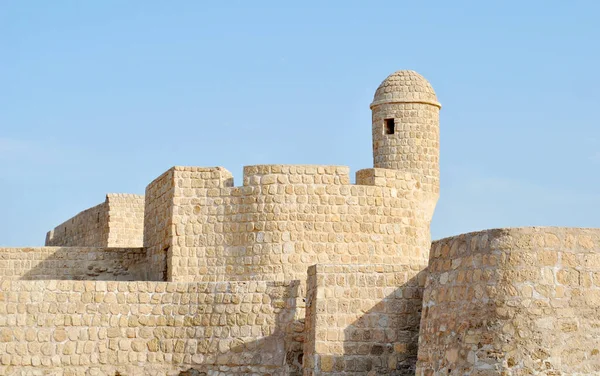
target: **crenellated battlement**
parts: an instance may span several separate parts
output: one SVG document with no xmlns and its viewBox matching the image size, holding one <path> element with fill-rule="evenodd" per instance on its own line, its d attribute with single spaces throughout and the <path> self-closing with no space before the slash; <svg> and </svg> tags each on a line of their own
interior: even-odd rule
<svg viewBox="0 0 600 376">
<path fill-rule="evenodd" d="M 233 174 L 223 167 L 199 167 L 175 166 L 171 169 L 176 177 L 175 183 L 175 187 L 181 189 L 212 188 L 218 188 L 231 187 L 234 185 Z M 193 180 L 189 178 L 193 176 Z"/>
<path fill-rule="evenodd" d="M 420 182 L 407 172 L 377 168 L 360 170 L 355 184 L 351 184 L 348 166 L 310 165 L 254 165 L 244 167 L 243 186 L 234 186 L 231 172 L 221 167 L 174 167 L 153 181 L 146 190 L 146 247 L 152 271 L 152 279 L 178 281 L 260 280 L 304 279 L 308 266 L 319 262 L 357 264 L 382 263 L 399 263 L 422 267 L 426 264 L 429 250 L 429 223 L 437 197 L 420 189 Z"/>
<path fill-rule="evenodd" d="M 330 184 L 341 185 L 350 183 L 349 171 L 349 167 L 345 166 L 325 165 L 253 165 L 244 167 L 243 185 L 248 186 L 278 184 Z"/>
</svg>

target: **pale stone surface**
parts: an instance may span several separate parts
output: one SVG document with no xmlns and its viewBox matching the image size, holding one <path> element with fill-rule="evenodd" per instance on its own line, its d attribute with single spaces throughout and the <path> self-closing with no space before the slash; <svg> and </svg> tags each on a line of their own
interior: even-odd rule
<svg viewBox="0 0 600 376">
<path fill-rule="evenodd" d="M 128 247 L 135 248 L 143 246 L 144 196 L 129 194 L 107 194 L 105 202 L 81 212 L 47 233 L 45 245 L 50 246 L 85 247 Z"/>
<path fill-rule="evenodd" d="M 232 187 L 231 173 L 222 168 L 207 169 L 176 167 L 170 170 L 166 185 L 173 188 L 169 190 L 173 204 L 167 215 L 161 212 L 161 222 L 169 224 L 158 246 L 147 244 L 151 256 L 161 248 L 170 274 L 166 278 L 175 281 L 207 281 L 260 279 L 275 280 L 297 279 L 305 281 L 308 266 L 318 263 L 363 264 L 374 263 L 423 265 L 427 263 L 430 241 L 428 225 L 438 196 L 417 188 L 417 183 L 410 174 L 392 170 L 374 169 L 362 170 L 357 173 L 357 185 L 350 185 L 347 166 L 275 165 L 245 166 L 243 187 Z M 147 209 L 148 215 L 156 221 L 159 217 Z M 148 227 L 153 237 L 158 232 Z"/>
<path fill-rule="evenodd" d="M 591 375 L 600 373 L 600 239 L 600 230 L 540 227 L 490 230 L 443 239 L 433 243 L 423 301 L 418 368 L 418 375 L 446 374 L 461 375 L 515 375 L 528 374 L 551 375 Z"/>
<path fill-rule="evenodd" d="M 387 77 L 381 84 L 377 90 L 371 105 L 372 113 L 372 134 L 374 167 L 378 168 L 393 169 L 410 173 L 424 191 L 439 194 L 439 115 L 440 105 L 432 87 L 422 76 L 413 71 L 398 71 Z M 393 134 L 389 134 L 386 124 L 386 120 L 392 120 L 394 124 Z"/>
<path fill-rule="evenodd" d="M 1 280 L 0 289 L 0 375 L 20 374 L 23 369 L 44 367 L 60 374 L 84 374 L 92 368 L 101 374 L 144 375 L 151 371 L 163 375 L 191 369 L 212 374 L 262 374 L 281 375 L 290 374 L 283 365 L 286 358 L 286 344 L 296 340 L 284 329 L 293 322 L 298 282 L 220 282 L 212 283 L 117 282 L 79 281 L 19 281 Z"/>
<path fill-rule="evenodd" d="M 146 252 L 141 248 L 102 248 L 68 247 L 33 247 L 31 248 L 0 248 L 0 278 L 5 279 L 39 280 L 44 279 L 91 280 L 146 280 Z"/>
<path fill-rule="evenodd" d="M 310 268 L 308 272 L 308 293 L 306 313 L 306 339 L 304 349 L 304 375 L 366 374 L 370 372 L 375 374 L 414 375 L 418 344 L 419 324 L 421 315 L 422 293 L 426 275 L 423 271 L 424 265 L 407 266 L 403 265 L 328 265 L 320 264 Z"/>
</svg>

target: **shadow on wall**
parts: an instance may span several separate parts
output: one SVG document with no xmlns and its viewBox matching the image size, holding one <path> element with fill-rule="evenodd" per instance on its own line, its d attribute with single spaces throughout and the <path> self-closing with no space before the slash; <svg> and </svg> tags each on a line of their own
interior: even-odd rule
<svg viewBox="0 0 600 376">
<path fill-rule="evenodd" d="M 345 329 L 344 356 L 344 371 L 358 374 L 373 371 L 377 374 L 404 375 L 414 375 L 416 371 L 419 331 L 422 306 L 423 282 L 423 276 L 428 272 L 424 271 L 412 278 L 378 303 Z"/>
<path fill-rule="evenodd" d="M 143 281 L 147 280 L 145 263 L 146 259 L 146 252 L 141 248 L 88 248 L 66 247 L 45 247 L 34 249 L 31 253 L 24 249 L 19 249 L 26 259 L 19 261 L 20 265 L 12 268 L 14 273 L 11 279 L 32 280 L 87 280 L 110 281 Z"/>
<path fill-rule="evenodd" d="M 256 304 L 244 315 L 237 317 L 241 321 L 228 323 L 232 327 L 222 326 L 221 336 L 216 336 L 198 347 L 205 346 L 201 351 L 208 354 L 192 356 L 193 363 L 199 363 L 178 374 L 185 376 L 198 376 L 213 374 L 217 371 L 233 375 L 249 375 L 247 374 L 278 376 L 302 376 L 302 366 L 304 334 L 304 319 L 296 320 L 300 287 L 300 281 L 296 280 L 290 283 L 289 287 L 278 294 L 268 294 L 271 301 L 270 308 L 275 312 L 279 311 L 274 317 L 265 311 L 265 305 L 260 306 Z M 210 324 L 202 321 L 200 327 Z M 266 334 L 264 338 L 254 339 L 258 336 Z M 248 331 L 240 334 L 238 331 Z"/>
<path fill-rule="evenodd" d="M 184 371 L 191 375 L 208 374 L 294 376 L 301 376 L 302 322 L 296 321 L 300 281 L 280 282 L 186 283 L 152 282 L 102 282 L 84 283 L 80 281 L 7 281 L 2 284 L 8 295 L 28 304 L 28 313 L 22 314 L 13 309 L 19 303 L 0 297 L 0 309 L 8 313 L 5 320 L 0 320 L 1 348 L 8 349 L 0 366 L 0 375 L 21 375 L 25 373 L 53 372 L 57 375 L 123 375 L 172 376 Z M 39 362 L 32 364 L 27 347 L 17 354 L 10 349 L 24 341 L 24 333 L 34 316 L 44 317 L 35 329 L 50 340 L 44 343 L 45 350 L 35 355 Z M 109 311 L 102 315 L 106 320 L 85 321 L 84 317 L 106 311 L 110 305 Z M 75 349 L 84 348 L 75 364 L 71 362 Z M 33 300 L 31 291 L 49 291 Z M 69 317 L 69 325 L 64 324 L 58 317 Z M 117 319 L 119 326 L 109 325 Z"/>
<path fill-rule="evenodd" d="M 373 296 L 367 289 L 355 288 L 349 291 L 351 295 L 327 300 L 324 306 L 317 306 L 317 314 L 321 323 L 316 331 L 316 356 L 314 356 L 315 365 L 305 364 L 315 372 L 310 374 L 329 375 L 415 375 L 416 369 L 423 290 L 428 270 L 423 270 L 413 277 L 399 283 L 394 287 L 375 286 L 382 292 L 381 296 Z M 360 318 L 352 320 L 354 312 L 361 312 Z M 336 326 L 342 328 L 345 320 L 350 323 L 335 333 Z M 389 293 L 390 288 L 394 291 Z"/>
</svg>

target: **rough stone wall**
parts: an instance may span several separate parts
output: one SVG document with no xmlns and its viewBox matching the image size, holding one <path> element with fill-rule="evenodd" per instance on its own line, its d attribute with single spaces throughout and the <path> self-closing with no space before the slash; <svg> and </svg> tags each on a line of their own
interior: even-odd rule
<svg viewBox="0 0 600 376">
<path fill-rule="evenodd" d="M 108 223 L 109 227 L 107 243 L 107 247 L 143 247 L 143 238 L 144 216 L 145 199 L 143 195 L 127 194 L 108 194 L 106 200 L 108 207 Z"/>
<path fill-rule="evenodd" d="M 146 282 L 54 281 L 20 281 L 0 280 L 0 375 L 42 374 L 71 375 L 172 375 L 179 371 L 192 370 L 217 375 L 292 375 L 298 373 L 286 365 L 285 343 L 286 339 L 285 328 L 293 316 L 296 289 L 294 283 L 286 282 L 180 283 Z"/>
<path fill-rule="evenodd" d="M 15 279 L 30 280 L 53 279 L 76 280 L 146 280 L 145 252 L 140 248 L 94 248 L 72 247 L 36 247 L 34 248 L 0 248 L 0 279 Z"/>
<path fill-rule="evenodd" d="M 47 233 L 45 244 L 47 246 L 93 247 L 103 247 L 107 246 L 108 232 L 108 204 L 105 202 L 83 211 L 66 221 Z"/>
<path fill-rule="evenodd" d="M 107 194 L 105 202 L 81 212 L 47 233 L 45 245 L 50 246 L 79 247 L 124 247 L 135 248 L 143 246 L 143 228 L 144 196 L 129 194 Z"/>
<path fill-rule="evenodd" d="M 379 168 L 394 169 L 410 173 L 427 192 L 439 193 L 439 108 L 433 105 L 418 103 L 394 103 L 377 105 L 372 108 L 372 130 L 374 167 Z M 395 134 L 386 134 L 384 120 L 390 118 L 395 120 Z"/>
<path fill-rule="evenodd" d="M 309 166 L 262 165 L 246 167 L 244 171 L 244 186 L 232 187 L 231 175 L 223 169 L 213 170 L 178 168 L 175 172 L 175 197 L 171 232 L 172 240 L 161 245 L 172 250 L 171 277 L 176 281 L 262 280 L 305 280 L 308 266 L 319 263 L 360 264 L 375 263 L 424 265 L 427 261 L 430 247 L 429 223 L 438 195 L 424 192 L 410 174 L 393 170 L 371 169 L 358 171 L 356 185 L 349 185 L 348 167 L 339 166 Z"/>
<path fill-rule="evenodd" d="M 225 169 L 220 167 L 203 168 L 199 167 L 174 167 L 174 206 L 172 210 L 173 237 L 170 243 L 171 254 L 169 268 L 169 279 L 176 281 L 221 281 L 230 280 L 226 275 L 210 278 L 205 278 L 210 269 L 226 262 L 222 250 L 215 248 L 205 248 L 209 245 L 219 245 L 223 246 L 226 242 L 225 237 L 232 239 L 236 236 L 235 229 L 229 228 L 223 223 L 226 213 L 222 197 L 230 193 L 233 185 L 233 179 L 231 173 Z M 272 280 L 266 277 L 262 280 Z"/>
<path fill-rule="evenodd" d="M 414 375 L 417 356 L 419 326 L 425 275 L 419 266 L 394 265 L 315 265 L 308 270 L 308 285 L 306 327 L 306 339 L 304 349 L 304 375 L 365 375 L 369 374 Z"/>
<path fill-rule="evenodd" d="M 418 367 L 418 375 L 450 374 L 455 375 L 596 375 L 600 369 L 600 242 L 600 229 L 577 229 L 548 227 L 491 230 L 439 240 L 432 247 L 427 284 L 424 292 Z"/>
<path fill-rule="evenodd" d="M 171 168 L 153 181 L 148 185 L 145 191 L 145 199 L 144 222 L 143 243 L 147 253 L 148 273 L 149 280 L 164 281 L 168 280 L 167 271 L 167 255 L 169 255 L 173 232 L 174 184 L 174 174 L 175 168 Z"/>
</svg>

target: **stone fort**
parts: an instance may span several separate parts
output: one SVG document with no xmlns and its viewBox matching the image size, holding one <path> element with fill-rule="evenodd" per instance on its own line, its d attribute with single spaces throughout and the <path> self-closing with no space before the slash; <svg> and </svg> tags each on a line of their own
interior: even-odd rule
<svg viewBox="0 0 600 376">
<path fill-rule="evenodd" d="M 0 248 L 0 375 L 471 375 L 600 375 L 600 230 L 545 227 L 498 229 L 460 235 L 431 242 L 429 227 L 439 194 L 439 102 L 430 83 L 414 71 L 397 71 L 385 79 L 377 89 L 372 104 L 373 168 L 360 170 L 351 184 L 348 166 L 260 165 L 245 167 L 241 185 L 235 185 L 231 173 L 222 167 L 173 167 L 148 184 L 144 195 L 107 194 L 105 201 L 76 215 L 47 233 L 45 248 Z"/>
</svg>

